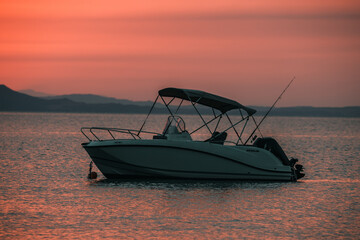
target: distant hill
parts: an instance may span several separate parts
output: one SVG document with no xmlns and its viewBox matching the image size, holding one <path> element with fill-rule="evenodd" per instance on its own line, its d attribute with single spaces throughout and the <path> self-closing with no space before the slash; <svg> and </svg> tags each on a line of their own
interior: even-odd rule
<svg viewBox="0 0 360 240">
<path fill-rule="evenodd" d="M 111 98 L 104 97 L 96 95 L 92 95 L 80 94 L 77 101 L 71 100 L 65 97 L 61 98 L 57 97 L 53 99 L 34 97 L 23 93 L 17 92 L 4 85 L 0 85 L 0 111 L 38 112 L 66 112 L 89 113 L 147 113 L 149 110 L 148 102 L 135 102 L 127 100 L 114 99 L 118 102 L 106 102 L 107 101 L 112 101 Z M 275 116 L 291 116 L 314 117 L 360 117 L 360 106 L 355 106 L 353 107 L 290 107 L 274 108 L 270 115 Z M 185 106 L 181 112 L 184 114 L 193 114 L 195 113 L 191 106 Z M 257 115 L 264 115 L 268 109 L 267 107 L 252 107 L 258 110 Z M 162 109 L 154 109 L 154 113 L 167 113 L 166 109 L 160 108 Z M 203 113 L 212 113 L 202 108 L 198 109 Z M 85 98 L 89 102 L 93 101 L 95 103 L 85 103 L 80 100 Z M 69 95 L 76 98 L 77 94 Z M 105 101 L 105 102 L 99 103 L 99 101 Z"/>
<path fill-rule="evenodd" d="M 26 94 L 14 91 L 4 85 L 0 85 L 0 110 L 3 111 L 45 111 L 49 110 L 54 111 L 61 109 L 74 104 L 72 101 L 66 99 L 50 100 L 44 100 L 40 98 L 30 96 Z"/>
<path fill-rule="evenodd" d="M 77 102 L 92 104 L 99 104 L 116 103 L 126 105 L 150 106 L 151 106 L 152 102 L 150 101 L 133 101 L 124 99 L 120 99 L 102 96 L 98 95 L 90 94 L 69 94 L 67 95 L 46 96 L 45 95 L 44 99 L 61 99 L 63 98 L 68 99 L 72 101 Z"/>
<path fill-rule="evenodd" d="M 287 107 L 275 108 L 271 113 L 271 115 L 278 116 L 293 116 L 314 117 L 360 117 L 360 107 L 358 106 L 340 107 L 313 107 L 307 106 L 305 107 Z M 263 113 L 259 111 L 259 114 Z"/>
<path fill-rule="evenodd" d="M 15 91 L 11 89 L 4 85 L 0 85 L 0 111 L 14 111 L 37 112 L 73 112 L 102 113 L 140 113 L 147 112 L 149 108 L 144 106 L 126 105 L 113 103 L 103 104 L 89 104 L 71 101 L 71 100 L 63 98 L 61 99 L 46 99 L 30 96 L 26 94 Z"/>
<path fill-rule="evenodd" d="M 18 92 L 23 93 L 31 96 L 38 97 L 44 97 L 53 96 L 52 94 L 48 94 L 46 93 L 40 92 L 30 89 L 23 89 L 25 90 L 21 90 Z"/>
</svg>

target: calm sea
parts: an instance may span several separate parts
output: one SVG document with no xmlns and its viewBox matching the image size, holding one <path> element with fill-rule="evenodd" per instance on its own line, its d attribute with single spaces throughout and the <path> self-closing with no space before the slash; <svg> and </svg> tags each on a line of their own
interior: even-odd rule
<svg viewBox="0 0 360 240">
<path fill-rule="evenodd" d="M 297 182 L 261 182 L 149 180 L 143 181 L 105 180 L 101 173 L 98 180 L 87 181 L 88 167 L 90 159 L 80 144 L 87 140 L 79 131 L 81 126 L 98 126 L 139 128 L 146 115 L 104 114 L 22 113 L 0 113 L 0 239 L 37 239 L 41 238 L 82 239 L 239 239 L 333 239 L 337 238 L 352 239 L 360 239 L 360 119 L 342 118 L 315 118 L 271 117 L 267 119 L 261 129 L 263 134 L 275 137 L 289 156 L 297 157 L 305 167 L 306 177 Z M 159 120 L 162 116 L 158 115 L 148 125 L 155 124 L 156 129 L 161 129 L 164 123 Z M 187 127 L 195 121 L 196 116 L 186 116 Z M 197 137 L 202 138 L 201 131 Z"/>
</svg>

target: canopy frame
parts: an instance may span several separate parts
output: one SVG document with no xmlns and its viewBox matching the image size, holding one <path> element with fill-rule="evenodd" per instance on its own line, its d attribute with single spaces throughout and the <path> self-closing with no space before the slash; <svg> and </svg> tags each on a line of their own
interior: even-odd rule
<svg viewBox="0 0 360 240">
<path fill-rule="evenodd" d="M 246 107 L 235 101 L 202 91 L 185 89 L 171 88 L 167 88 L 160 90 L 155 100 L 139 131 L 136 135 L 140 137 L 140 135 L 147 121 L 149 116 L 154 109 L 157 102 L 160 97 L 163 103 L 170 115 L 174 118 L 177 113 L 182 105 L 184 101 L 189 101 L 199 116 L 203 123 L 203 124 L 188 134 L 192 135 L 204 127 L 206 127 L 212 137 L 210 138 L 216 138 L 218 135 L 228 131 L 229 129 L 233 129 L 238 139 L 235 145 L 239 145 L 239 141 L 243 145 L 244 143 L 241 138 L 243 134 L 248 122 L 251 116 L 256 126 L 258 126 L 253 115 L 257 111 L 254 109 Z M 205 120 L 199 110 L 196 106 L 198 104 L 212 108 L 211 109 L 214 117 L 207 121 Z M 218 128 L 221 118 L 225 115 L 231 126 L 227 128 L 219 133 L 215 135 L 214 134 Z M 234 123 L 232 121 L 227 112 L 238 108 L 241 119 Z M 181 100 L 174 113 L 169 106 L 171 105 L 176 98 Z M 215 127 L 213 131 L 210 129 L 209 124 L 218 118 L 218 120 Z M 235 127 L 243 121 L 245 121 L 244 125 L 239 133 Z M 215 110 L 217 110 L 221 113 L 216 114 Z M 167 96 L 171 100 L 166 101 Z M 247 113 L 247 115 L 243 115 L 243 111 Z"/>
</svg>

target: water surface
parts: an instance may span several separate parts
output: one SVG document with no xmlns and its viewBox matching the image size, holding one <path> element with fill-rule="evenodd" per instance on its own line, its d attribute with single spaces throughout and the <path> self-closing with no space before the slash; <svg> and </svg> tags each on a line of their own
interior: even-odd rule
<svg viewBox="0 0 360 240">
<path fill-rule="evenodd" d="M 142 181 L 108 180 L 101 175 L 97 181 L 90 181 L 86 179 L 90 159 L 79 143 L 87 141 L 78 129 L 83 126 L 99 126 L 139 128 L 146 115 L 105 114 L 20 113 L 0 113 L 0 239 L 26 239 L 53 238 L 81 239 L 90 238 L 145 239 L 236 239 L 243 238 L 254 239 L 269 238 L 298 239 L 302 238 L 331 239 L 337 238 L 358 239 L 360 232 L 360 157 L 360 119 L 342 118 L 307 118 L 273 117 L 267 119 L 261 129 L 264 135 L 276 137 L 289 156 L 297 157 L 305 167 L 306 177 L 296 183 L 288 182 L 193 181 L 165 180 L 146 180 Z M 146 128 L 150 130 L 150 125 L 155 123 L 155 129 L 160 132 L 167 117 L 159 115 L 150 120 Z M 186 116 L 186 122 L 189 127 L 196 122 L 196 116 Z M 200 140 L 203 136 L 204 130 L 197 135 Z"/>
</svg>

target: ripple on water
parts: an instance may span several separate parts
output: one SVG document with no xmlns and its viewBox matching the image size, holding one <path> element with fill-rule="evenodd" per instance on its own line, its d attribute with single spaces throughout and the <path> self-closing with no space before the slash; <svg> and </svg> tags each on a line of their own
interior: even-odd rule
<svg viewBox="0 0 360 240">
<path fill-rule="evenodd" d="M 287 118 L 277 117 L 267 119 L 262 128 L 263 134 L 276 137 L 289 156 L 297 157 L 305 167 L 306 177 L 297 183 L 264 182 L 151 180 L 107 180 L 100 174 L 100 180 L 90 181 L 86 179 L 90 159 L 79 144 L 86 140 L 79 132 L 80 126 L 101 126 L 137 128 L 146 115 L 94 114 L 0 113 L 0 166 L 2 170 L 0 176 L 0 239 L 22 239 L 57 238 L 80 239 L 84 238 L 187 239 L 202 238 L 206 239 L 273 238 L 287 238 L 334 239 L 341 238 L 356 239 L 360 233 L 359 224 L 360 200 L 359 177 L 360 123 L 358 119 L 322 118 Z M 194 116 L 186 116 L 187 125 L 192 126 Z M 155 116 L 152 122 L 157 123 L 162 116 Z M 161 129 L 162 125 L 156 127 Z"/>
</svg>

